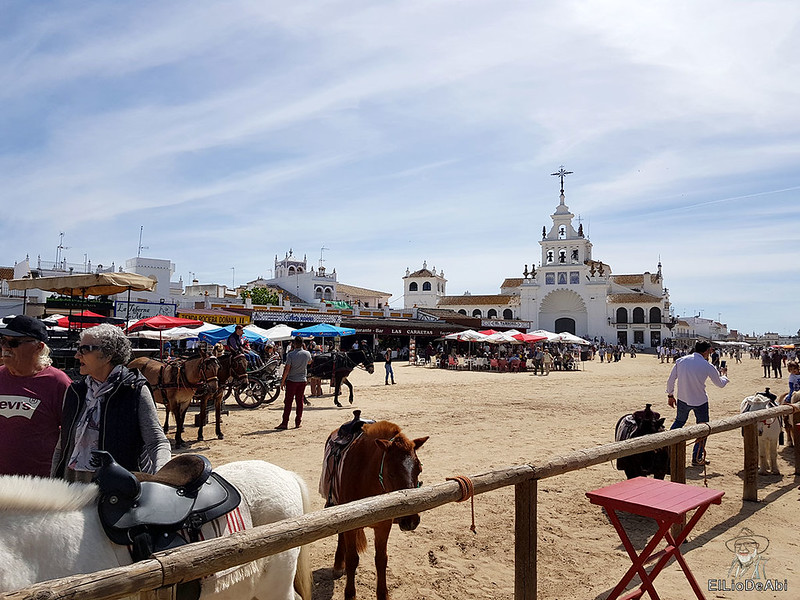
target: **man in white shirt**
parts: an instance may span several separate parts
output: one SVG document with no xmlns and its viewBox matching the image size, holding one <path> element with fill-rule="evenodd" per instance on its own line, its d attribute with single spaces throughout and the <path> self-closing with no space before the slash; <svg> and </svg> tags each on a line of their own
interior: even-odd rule
<svg viewBox="0 0 800 600">
<path fill-rule="evenodd" d="M 695 344 L 693 353 L 676 360 L 667 382 L 666 390 L 669 405 L 674 408 L 677 402 L 677 416 L 670 429 L 676 429 L 682 427 L 686 422 L 691 411 L 695 413 L 696 423 L 705 423 L 709 421 L 709 412 L 708 397 L 705 386 L 706 380 L 710 379 L 716 386 L 722 388 L 728 383 L 727 368 L 717 370 L 708 360 L 713 350 L 711 342 L 699 341 Z M 701 466 L 707 464 L 705 449 L 706 438 L 700 438 L 695 443 L 692 455 L 692 466 Z M 674 395 L 676 379 L 678 383 L 678 400 Z"/>
</svg>

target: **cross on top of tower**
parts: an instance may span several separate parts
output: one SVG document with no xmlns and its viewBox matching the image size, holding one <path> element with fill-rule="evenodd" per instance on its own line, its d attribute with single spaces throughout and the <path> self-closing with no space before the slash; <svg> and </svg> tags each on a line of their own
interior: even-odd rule
<svg viewBox="0 0 800 600">
<path fill-rule="evenodd" d="M 560 192 L 563 197 L 564 194 L 564 180 L 565 176 L 569 175 L 574 173 L 570 171 L 566 171 L 562 164 L 557 172 L 551 174 L 551 176 L 558 176 L 560 179 L 560 185 L 561 187 Z"/>
</svg>

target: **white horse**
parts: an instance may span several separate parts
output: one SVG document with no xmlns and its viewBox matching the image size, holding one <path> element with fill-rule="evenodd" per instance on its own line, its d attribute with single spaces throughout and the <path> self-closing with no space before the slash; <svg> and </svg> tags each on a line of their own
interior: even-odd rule
<svg viewBox="0 0 800 600">
<path fill-rule="evenodd" d="M 758 473 L 763 475 L 770 472 L 774 475 L 780 475 L 777 460 L 777 448 L 782 425 L 780 417 L 771 417 L 757 422 L 758 431 L 759 465 Z M 778 406 L 776 401 L 759 393 L 744 399 L 741 404 L 740 413 L 757 411 Z"/>
<path fill-rule="evenodd" d="M 98 487 L 94 484 L 67 483 L 61 480 L 11 476 L 0 476 L 0 592 L 18 589 L 42 581 L 112 568 L 132 563 L 127 548 L 113 544 L 104 532 L 98 516 Z M 218 600 L 256 599 L 285 600 L 311 600 L 311 573 L 306 549 L 294 548 L 202 580 L 202 597 Z M 298 475 L 263 461 L 252 460 L 225 464 L 215 470 L 238 489 L 243 499 L 239 509 L 244 520 L 258 526 L 300 516 L 309 508 L 306 484 Z"/>
</svg>

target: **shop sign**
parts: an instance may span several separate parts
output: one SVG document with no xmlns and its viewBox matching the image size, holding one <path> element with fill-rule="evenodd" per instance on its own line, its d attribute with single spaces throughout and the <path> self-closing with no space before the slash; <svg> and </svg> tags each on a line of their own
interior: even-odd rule
<svg viewBox="0 0 800 600">
<path fill-rule="evenodd" d="M 420 336 L 429 336 L 440 335 L 441 331 L 436 331 L 431 329 L 417 328 L 382 326 L 368 326 L 364 327 L 356 325 L 354 327 L 356 328 L 357 334 L 399 335 Z"/>
<path fill-rule="evenodd" d="M 520 328 L 528 329 L 531 327 L 531 323 L 526 321 L 513 321 L 497 320 L 481 319 L 481 326 L 485 328 L 505 327 L 511 329 L 522 329 Z"/>
<path fill-rule="evenodd" d="M 341 321 L 341 316 L 332 314 L 299 313 L 272 311 L 253 311 L 252 316 L 253 320 L 274 321 L 278 321 L 292 323 L 325 323 L 339 325 Z"/>
<path fill-rule="evenodd" d="M 200 320 L 209 323 L 221 325 L 239 324 L 246 325 L 250 323 L 250 319 L 247 315 L 225 314 L 201 314 L 185 312 L 179 312 L 177 316 L 183 318 Z"/>
<path fill-rule="evenodd" d="M 158 303 L 137 301 L 115 300 L 115 316 L 120 318 L 141 319 L 157 316 L 176 316 L 177 304 L 173 303 Z"/>
</svg>

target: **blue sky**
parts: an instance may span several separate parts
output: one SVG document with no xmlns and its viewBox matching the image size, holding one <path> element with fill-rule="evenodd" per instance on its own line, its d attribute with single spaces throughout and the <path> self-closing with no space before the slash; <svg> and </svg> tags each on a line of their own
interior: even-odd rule
<svg viewBox="0 0 800 600">
<path fill-rule="evenodd" d="M 202 283 L 242 283 L 271 273 L 274 257 L 292 249 L 316 265 L 323 245 L 327 269 L 335 268 L 341 282 L 392 292 L 394 305 L 402 305 L 402 275 L 427 263 L 445 271 L 449 293 L 498 293 L 500 283 L 540 258 L 539 238 L 558 202 L 558 179 L 549 175 L 561 165 L 574 172 L 566 181 L 567 205 L 580 217 L 594 245 L 593 254 L 618 274 L 654 271 L 659 260 L 678 315 L 702 314 L 745 332 L 796 332 L 800 326 L 796 308 L 800 289 L 797 264 L 800 197 L 800 2 L 684 1 L 368 1 L 67 3 L 0 0 L 0 184 L 3 212 L 0 228 L 0 262 L 8 266 L 28 255 L 53 261 L 62 231 L 67 261 L 120 264 L 136 255 L 142 225 L 144 256 L 172 259 L 185 281 L 193 272 Z"/>
</svg>

